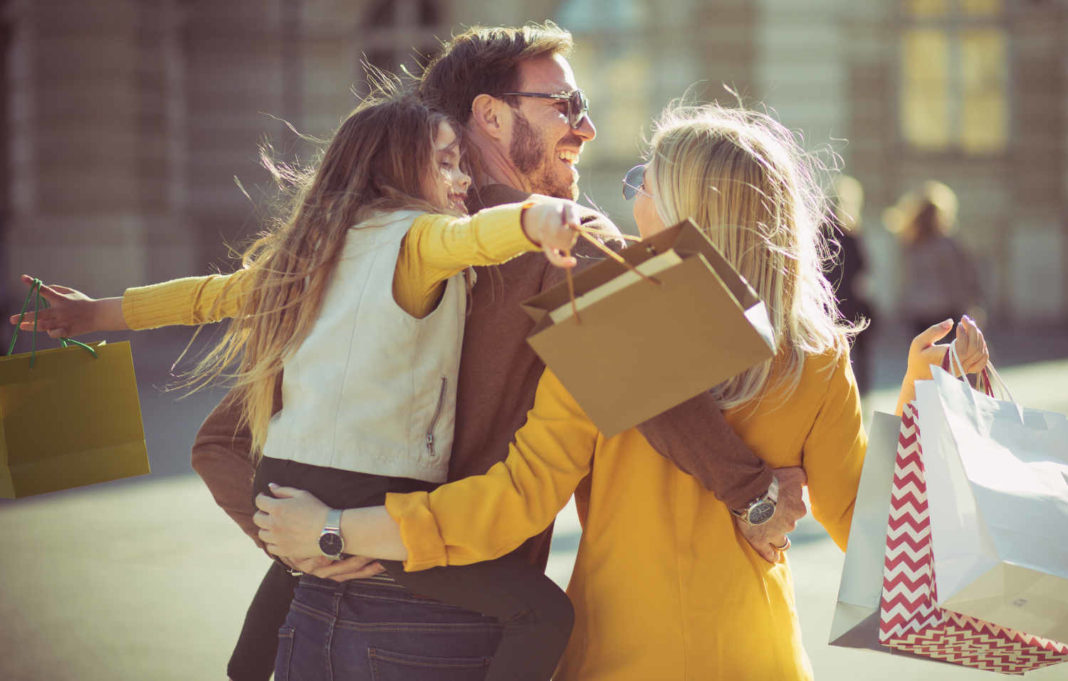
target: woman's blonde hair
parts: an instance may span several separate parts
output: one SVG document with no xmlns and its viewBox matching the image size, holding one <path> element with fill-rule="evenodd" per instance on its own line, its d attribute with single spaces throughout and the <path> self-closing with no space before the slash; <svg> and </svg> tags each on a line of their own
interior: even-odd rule
<svg viewBox="0 0 1068 681">
<path fill-rule="evenodd" d="M 220 341 L 194 369 L 185 384 L 198 388 L 217 378 L 234 379 L 234 397 L 241 410 L 239 425 L 251 429 L 253 456 L 258 458 L 265 441 L 277 382 L 284 363 L 303 342 L 315 322 L 350 228 L 378 213 L 402 209 L 449 212 L 448 207 L 432 205 L 427 197 L 436 168 L 432 141 L 442 123 L 452 123 L 446 115 L 432 110 L 411 94 L 400 92 L 396 82 L 380 76 L 375 90 L 344 121 L 311 169 L 274 162 L 266 150 L 260 156 L 287 198 L 276 220 L 243 254 L 243 267 L 252 271 L 238 312 Z M 451 125 L 458 136 L 462 128 Z"/>
<path fill-rule="evenodd" d="M 828 248 L 820 226 L 826 215 L 823 194 L 816 182 L 815 165 L 786 128 L 766 114 L 716 105 L 690 106 L 674 104 L 665 111 L 654 126 L 649 173 L 659 217 L 668 226 L 691 217 L 766 304 L 777 341 L 776 356 L 713 388 L 712 392 L 724 410 L 758 399 L 771 387 L 782 386 L 784 399 L 797 387 L 807 355 L 847 351 L 849 336 L 856 332 L 838 313 L 834 291 L 821 270 Z"/>
</svg>

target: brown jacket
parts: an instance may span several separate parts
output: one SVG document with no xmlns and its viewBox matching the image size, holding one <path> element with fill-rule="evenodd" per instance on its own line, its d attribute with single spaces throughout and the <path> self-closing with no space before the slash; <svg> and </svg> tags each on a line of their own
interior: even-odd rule
<svg viewBox="0 0 1068 681">
<path fill-rule="evenodd" d="M 453 480 L 483 473 L 507 455 L 509 441 L 526 420 L 544 366 L 524 340 L 534 324 L 520 306 L 522 301 L 562 281 L 563 272 L 549 264 L 540 254 L 526 254 L 501 266 L 476 268 L 477 280 L 470 297 L 462 350 L 457 396 L 456 425 L 448 479 Z M 710 396 L 703 394 L 643 424 L 638 428 L 655 448 L 731 506 L 738 507 L 765 492 L 772 473 L 733 432 Z M 237 412 L 228 395 L 205 420 L 192 447 L 192 464 L 220 505 L 261 547 L 252 517 L 255 511 L 251 496 L 254 467 L 249 456 L 250 434 L 236 429 Z M 473 194 L 468 206 L 472 210 L 525 199 L 527 195 L 503 185 L 490 185 Z M 534 564 L 545 567 L 552 526 L 517 550 Z M 618 234 L 618 229 L 603 216 L 587 209 L 581 216 L 584 224 Z M 594 262 L 599 251 L 581 241 L 574 252 L 581 262 Z M 276 408 L 281 408 L 280 391 L 276 395 Z"/>
</svg>

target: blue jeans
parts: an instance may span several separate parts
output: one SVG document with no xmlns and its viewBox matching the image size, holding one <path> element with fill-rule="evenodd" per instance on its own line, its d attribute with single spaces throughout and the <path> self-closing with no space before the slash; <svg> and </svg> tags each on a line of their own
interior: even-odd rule
<svg viewBox="0 0 1068 681">
<path fill-rule="evenodd" d="M 398 585 L 365 580 L 355 580 L 341 584 L 305 575 L 301 579 L 285 622 L 280 631 L 275 677 L 279 681 L 481 681 L 498 646 L 502 627 L 496 620 L 470 611 L 416 596 Z"/>
</svg>

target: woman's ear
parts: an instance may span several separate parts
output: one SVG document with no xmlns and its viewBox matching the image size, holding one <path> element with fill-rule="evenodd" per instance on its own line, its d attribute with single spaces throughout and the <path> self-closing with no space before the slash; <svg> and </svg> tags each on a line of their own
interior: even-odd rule
<svg viewBox="0 0 1068 681">
<path fill-rule="evenodd" d="M 502 139 L 507 134 L 511 121 L 510 116 L 506 114 L 505 109 L 509 109 L 506 103 L 490 95 L 482 93 L 473 100 L 471 108 L 472 113 L 471 120 L 476 130 L 480 131 L 485 135 L 496 140 Z"/>
</svg>

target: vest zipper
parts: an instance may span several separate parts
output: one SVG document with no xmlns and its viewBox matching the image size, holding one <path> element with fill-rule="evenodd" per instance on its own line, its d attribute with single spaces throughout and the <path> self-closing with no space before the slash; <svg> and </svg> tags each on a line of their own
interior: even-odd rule
<svg viewBox="0 0 1068 681">
<path fill-rule="evenodd" d="M 441 386 L 437 405 L 426 434 L 426 445 L 429 456 L 435 457 L 434 440 L 434 430 L 443 408 L 446 395 L 447 383 L 447 377 L 442 377 L 441 382 Z"/>
</svg>

